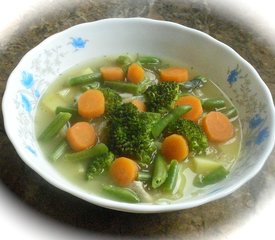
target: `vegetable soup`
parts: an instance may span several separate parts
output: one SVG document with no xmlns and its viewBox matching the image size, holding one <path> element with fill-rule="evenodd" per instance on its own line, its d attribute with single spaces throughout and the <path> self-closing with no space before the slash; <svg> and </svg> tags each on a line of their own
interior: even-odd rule
<svg viewBox="0 0 275 240">
<path fill-rule="evenodd" d="M 63 176 L 88 192 L 106 197 L 114 200 L 132 203 L 158 203 L 174 201 L 181 198 L 189 198 L 200 193 L 212 185 L 224 180 L 227 176 L 238 157 L 241 146 L 241 127 L 237 111 L 227 96 L 209 79 L 196 73 L 192 67 L 179 64 L 172 61 L 166 61 L 156 57 L 124 54 L 120 56 L 105 56 L 87 63 L 81 64 L 60 75 L 58 79 L 49 87 L 42 97 L 38 105 L 35 121 L 37 137 L 41 148 L 46 157 Z"/>
</svg>

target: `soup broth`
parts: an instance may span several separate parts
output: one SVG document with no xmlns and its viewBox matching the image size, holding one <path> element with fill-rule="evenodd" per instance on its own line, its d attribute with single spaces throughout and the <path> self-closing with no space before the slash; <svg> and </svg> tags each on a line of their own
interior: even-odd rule
<svg viewBox="0 0 275 240">
<path fill-rule="evenodd" d="M 141 202 L 156 203 L 173 201 L 182 198 L 189 198 L 203 191 L 213 183 L 207 184 L 203 187 L 193 184 L 196 179 L 207 179 L 201 172 L 196 171 L 196 157 L 201 167 L 201 158 L 207 169 L 213 162 L 224 168 L 228 173 L 238 158 L 241 145 L 241 126 L 237 114 L 230 115 L 228 110 L 234 110 L 234 106 L 227 96 L 209 78 L 206 82 L 202 81 L 196 88 L 185 89 L 180 95 L 190 95 L 195 96 L 203 101 L 206 99 L 221 99 L 223 103 L 222 106 L 215 107 L 210 110 L 203 109 L 203 113 L 200 117 L 196 124 L 201 126 L 202 120 L 208 112 L 213 111 L 228 114 L 228 118 L 234 127 L 234 135 L 230 139 L 223 142 L 208 141 L 208 146 L 202 153 L 193 153 L 191 150 L 185 159 L 178 161 L 178 169 L 177 180 L 171 192 L 163 191 L 163 186 L 155 188 L 151 186 L 156 155 L 159 154 L 161 147 L 166 136 L 162 135 L 155 140 L 156 150 L 151 162 L 144 164 L 134 157 L 127 154 L 122 157 L 128 157 L 137 162 L 139 171 L 146 173 L 149 177 L 139 181 L 137 177 L 134 182 L 126 186 L 121 186 L 114 181 L 110 175 L 110 166 L 104 169 L 101 174 L 97 175 L 91 180 L 87 180 L 86 173 L 89 163 L 94 159 L 82 160 L 73 160 L 66 158 L 66 154 L 73 152 L 71 148 L 67 146 L 57 159 L 52 160 L 52 154 L 56 151 L 56 147 L 66 138 L 67 129 L 79 121 L 86 121 L 94 126 L 97 136 L 97 143 L 103 142 L 110 149 L 108 142 L 108 132 L 109 124 L 104 115 L 96 118 L 87 119 L 77 115 L 71 120 L 49 141 L 39 141 L 40 146 L 45 156 L 51 161 L 54 168 L 64 177 L 86 191 L 98 195 L 107 196 L 102 190 L 102 186 L 116 186 L 133 190 L 137 195 Z M 87 82 L 73 86 L 68 85 L 69 79 L 80 76 L 99 73 L 102 66 L 118 66 L 123 70 L 126 77 L 121 81 L 127 84 L 127 77 L 126 75 L 129 64 L 125 66 L 121 66 L 117 56 L 105 57 L 107 56 L 76 66 L 60 75 L 49 87 L 42 97 L 38 105 L 35 120 L 36 133 L 38 138 L 49 124 L 56 117 L 56 109 L 58 106 L 67 107 L 76 107 L 79 97 L 88 89 L 94 89 L 101 88 L 102 76 L 99 76 L 100 80 L 92 83 Z M 165 69 L 171 66 L 183 67 L 172 61 L 162 61 L 150 64 L 138 62 L 145 71 L 145 75 L 144 79 L 152 84 L 160 84 L 160 73 L 159 69 Z M 146 99 L 143 93 L 135 94 L 127 92 L 118 92 L 122 98 L 123 103 L 131 102 L 134 99 L 139 99 L 146 103 Z M 188 70 L 189 76 L 189 82 L 193 79 L 206 79 L 204 78 L 197 78 L 198 72 L 191 67 L 183 66 Z M 137 61 L 134 55 L 127 56 L 133 62 Z M 166 161 L 166 169 L 169 169 L 170 161 Z M 161 113 L 161 118 L 165 117 L 168 112 Z M 116 159 L 122 155 L 114 153 Z"/>
</svg>

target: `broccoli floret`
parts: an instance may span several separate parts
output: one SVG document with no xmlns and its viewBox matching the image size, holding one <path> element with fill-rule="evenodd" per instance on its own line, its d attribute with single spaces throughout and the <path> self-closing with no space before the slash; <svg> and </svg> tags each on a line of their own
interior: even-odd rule
<svg viewBox="0 0 275 240">
<path fill-rule="evenodd" d="M 88 180 L 92 180 L 95 177 L 103 173 L 111 164 L 114 159 L 114 154 L 111 152 L 107 152 L 109 153 L 105 153 L 91 160 L 88 165 L 86 172 L 86 176 Z"/>
<path fill-rule="evenodd" d="M 105 117 L 108 119 L 111 114 L 112 116 L 112 114 L 117 107 L 122 104 L 122 99 L 120 95 L 115 91 L 109 88 L 100 88 L 99 90 L 103 93 L 105 100 Z"/>
<path fill-rule="evenodd" d="M 144 113 L 140 113 L 134 105 L 130 103 L 124 103 L 117 108 L 110 118 L 109 139 L 109 147 L 115 154 L 123 156 L 127 156 L 132 157 L 143 163 L 147 164 L 151 162 L 153 156 L 156 151 L 156 147 L 153 139 L 151 133 L 151 128 L 153 123 L 152 119 L 155 118 L 156 120 L 156 115 L 150 116 Z"/>
<path fill-rule="evenodd" d="M 179 134 L 185 137 L 188 143 L 191 152 L 192 151 L 198 154 L 205 152 L 205 150 L 208 146 L 208 142 L 207 138 L 205 134 L 199 125 L 190 120 L 182 119 L 180 119 L 168 125 L 164 133 L 166 136 L 174 133 Z"/>
<path fill-rule="evenodd" d="M 148 111 L 163 113 L 168 111 L 174 107 L 174 104 L 180 93 L 180 88 L 178 83 L 172 82 L 165 82 L 153 85 L 152 85 L 148 87 L 144 94 L 146 100 L 146 104 Z"/>
</svg>

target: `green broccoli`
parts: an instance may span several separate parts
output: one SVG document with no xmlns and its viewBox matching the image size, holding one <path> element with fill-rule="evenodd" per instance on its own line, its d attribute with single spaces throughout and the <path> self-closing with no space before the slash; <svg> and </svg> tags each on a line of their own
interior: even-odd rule
<svg viewBox="0 0 275 240">
<path fill-rule="evenodd" d="M 190 120 L 182 119 L 180 119 L 175 122 L 173 122 L 166 127 L 164 134 L 165 136 L 176 133 L 181 135 L 185 137 L 188 143 L 191 152 L 192 151 L 198 154 L 205 152 L 205 151 L 208 146 L 208 142 L 207 138 L 205 134 L 199 125 Z"/>
<path fill-rule="evenodd" d="M 122 104 L 122 99 L 120 95 L 115 91 L 109 88 L 100 88 L 99 90 L 103 93 L 105 100 L 105 117 L 108 119 L 112 113 L 118 106 Z"/>
<path fill-rule="evenodd" d="M 174 107 L 175 102 L 178 97 L 180 93 L 180 88 L 178 83 L 172 82 L 165 82 L 153 85 L 152 85 L 148 87 L 144 94 L 146 101 L 146 105 L 149 111 L 163 113 L 168 111 Z"/>
<path fill-rule="evenodd" d="M 115 154 L 123 156 L 127 156 L 132 157 L 143 163 L 147 164 L 151 162 L 152 157 L 155 153 L 157 149 L 152 136 L 151 130 L 153 123 L 159 119 L 160 115 L 152 113 L 140 113 L 134 105 L 130 103 L 125 103 L 116 108 L 116 110 L 110 117 L 109 140 L 108 144 L 110 148 Z"/>
<path fill-rule="evenodd" d="M 103 173 L 111 164 L 114 159 L 114 155 L 112 152 L 109 152 L 102 154 L 91 160 L 88 164 L 88 166 L 86 172 L 86 176 L 88 180 L 93 180 L 94 178 L 95 177 Z"/>
</svg>

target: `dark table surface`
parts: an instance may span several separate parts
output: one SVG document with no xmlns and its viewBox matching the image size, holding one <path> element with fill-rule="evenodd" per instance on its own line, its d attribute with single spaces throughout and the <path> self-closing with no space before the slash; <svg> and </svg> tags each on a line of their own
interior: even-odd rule
<svg viewBox="0 0 275 240">
<path fill-rule="evenodd" d="M 47 229 L 49 236 L 61 236 L 71 239 L 68 235 L 81 240 L 84 232 L 86 237 L 99 239 L 113 238 L 188 239 L 254 239 L 258 237 L 269 239 L 274 220 L 275 198 L 275 154 L 274 150 L 261 171 L 250 181 L 238 190 L 225 198 L 191 209 L 168 213 L 143 215 L 118 212 L 105 209 L 98 207 L 81 200 L 50 185 L 24 163 L 16 153 L 5 132 L 1 111 L 0 124 L 0 186 L 0 202 L 4 194 L 9 195 L 9 199 L 17 201 L 12 204 L 24 209 L 26 216 L 33 216 L 33 210 L 38 223 L 43 217 L 52 223 Z M 229 45 L 254 66 L 275 97 L 275 56 L 271 38 L 274 33 L 268 26 L 268 22 L 256 19 L 253 13 L 249 14 L 244 7 L 227 3 L 217 4 L 218 1 L 188 1 L 148 0 L 132 1 L 112 0 L 108 1 L 100 0 L 89 0 L 25 1 L 18 1 L 19 5 L 3 7 L 1 14 L 10 11 L 13 15 L 5 14 L 10 17 L 0 21 L 0 93 L 1 101 L 8 77 L 25 53 L 49 36 L 76 24 L 111 17 L 143 17 L 171 21 L 200 30 Z M 27 231 L 32 231 L 32 226 L 28 225 Z M 46 230 L 41 226 L 41 231 Z"/>
</svg>

